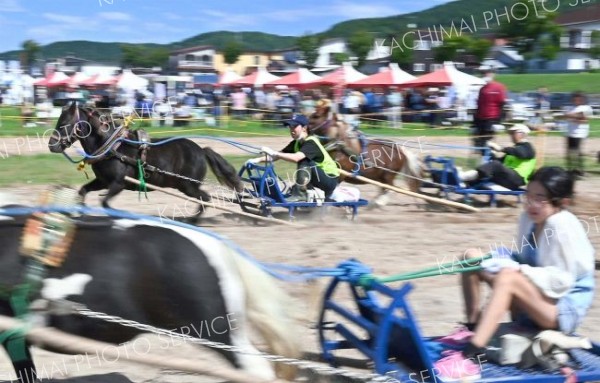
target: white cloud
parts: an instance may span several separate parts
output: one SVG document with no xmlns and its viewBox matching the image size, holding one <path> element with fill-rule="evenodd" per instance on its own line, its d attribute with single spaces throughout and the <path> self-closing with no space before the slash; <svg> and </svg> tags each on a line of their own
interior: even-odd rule
<svg viewBox="0 0 600 383">
<path fill-rule="evenodd" d="M 107 29 L 109 32 L 123 34 L 128 34 L 136 32 L 132 29 L 132 27 L 128 25 L 115 25 L 113 26 L 109 26 Z"/>
<path fill-rule="evenodd" d="M 201 13 L 205 15 L 196 19 L 206 23 L 209 28 L 215 28 L 220 30 L 233 29 L 239 29 L 242 27 L 257 26 L 258 22 L 257 16 L 249 13 L 231 13 L 213 10 L 202 10 Z M 208 20 L 206 16 L 209 16 Z"/>
<path fill-rule="evenodd" d="M 163 15 L 169 20 L 182 20 L 183 18 L 183 17 L 177 14 L 171 12 L 167 12 Z"/>
<path fill-rule="evenodd" d="M 324 16 L 322 9 L 318 8 L 313 8 L 309 9 L 303 9 L 271 11 L 264 13 L 260 16 L 270 20 L 289 22 L 293 22 L 301 20 L 307 17 L 313 17 Z"/>
<path fill-rule="evenodd" d="M 392 16 L 405 13 L 399 9 L 388 5 L 372 3 L 362 2 L 338 1 L 332 5 L 328 6 L 331 10 L 332 14 L 338 15 L 350 19 L 384 17 Z"/>
<path fill-rule="evenodd" d="M 324 3 L 320 6 L 315 6 L 308 8 L 300 8 L 251 13 L 247 12 L 243 13 L 232 13 L 211 9 L 202 10 L 202 22 L 210 24 L 208 27 L 222 29 L 234 28 L 239 29 L 242 27 L 254 26 L 258 26 L 262 24 L 276 22 L 285 22 L 289 23 L 300 22 L 309 18 L 331 18 L 332 16 L 345 19 L 368 18 L 374 17 L 391 16 L 403 13 L 399 8 L 383 4 L 361 2 L 346 0 L 339 0 L 333 3 Z"/>
<path fill-rule="evenodd" d="M 59 40 L 67 40 L 69 36 L 69 32 L 60 26 L 62 25 L 42 25 L 44 26 L 31 27 L 26 30 L 26 35 L 30 38 L 41 44 L 45 44 Z"/>
<path fill-rule="evenodd" d="M 132 18 L 129 14 L 121 12 L 101 12 L 97 15 L 102 19 L 106 20 L 119 21 L 128 21 L 132 20 Z"/>
<path fill-rule="evenodd" d="M 72 40 L 75 33 L 88 32 L 98 30 L 99 32 L 100 25 L 97 19 L 53 13 L 42 13 L 44 19 L 51 21 L 51 23 L 37 25 L 26 29 L 27 36 L 43 44 L 61 40 Z"/>
<path fill-rule="evenodd" d="M 168 32 L 169 33 L 180 33 L 184 32 L 193 33 L 193 31 L 190 31 L 184 28 L 176 27 L 170 25 L 165 23 L 159 22 L 147 22 L 143 24 L 144 28 L 152 32 L 157 32 L 155 37 L 153 34 L 153 39 Z"/>
<path fill-rule="evenodd" d="M 53 13 L 43 13 L 43 17 L 51 21 L 57 22 L 62 24 L 71 25 L 83 25 L 89 22 L 89 20 L 82 17 L 65 15 Z"/>
<path fill-rule="evenodd" d="M 143 24 L 146 29 L 153 30 L 162 30 L 167 27 L 167 25 L 163 23 L 159 22 L 148 22 Z"/>
<path fill-rule="evenodd" d="M 23 12 L 26 10 L 16 1 L 18 0 L 0 0 L 0 12 Z"/>
</svg>

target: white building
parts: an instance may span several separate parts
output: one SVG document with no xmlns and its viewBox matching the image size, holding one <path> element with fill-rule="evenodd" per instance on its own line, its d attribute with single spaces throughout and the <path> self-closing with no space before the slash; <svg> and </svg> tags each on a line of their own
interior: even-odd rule
<svg viewBox="0 0 600 383">
<path fill-rule="evenodd" d="M 350 55 L 350 61 L 356 61 L 356 57 L 352 53 L 348 47 L 346 40 L 342 38 L 334 38 L 323 41 L 319 49 L 319 54 L 314 66 L 313 72 L 322 72 L 332 70 L 341 66 L 336 63 L 335 56 L 341 53 Z M 390 47 L 385 45 L 386 40 L 382 39 L 377 39 L 373 41 L 373 47 L 367 55 L 366 60 L 371 61 L 388 57 L 390 54 Z"/>
</svg>

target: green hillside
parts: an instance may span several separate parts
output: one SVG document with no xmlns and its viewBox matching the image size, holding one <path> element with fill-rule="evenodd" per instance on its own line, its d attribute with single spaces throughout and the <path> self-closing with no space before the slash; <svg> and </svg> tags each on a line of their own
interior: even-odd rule
<svg viewBox="0 0 600 383">
<path fill-rule="evenodd" d="M 115 42 L 106 43 L 87 41 L 78 41 L 58 42 L 42 46 L 38 58 L 43 59 L 53 59 L 68 56 L 73 56 L 89 60 L 100 63 L 115 64 L 120 62 L 122 53 L 120 45 L 135 45 L 145 47 L 160 47 L 160 44 L 127 44 Z M 7 60 L 19 60 L 20 51 L 11 51 L 0 54 L 0 59 Z"/>
<path fill-rule="evenodd" d="M 217 31 L 202 34 L 189 38 L 177 43 L 170 44 L 170 49 L 176 49 L 204 45 L 211 45 L 218 48 L 223 46 L 228 42 L 233 40 L 237 41 L 244 46 L 245 50 L 252 51 L 271 51 L 293 47 L 296 41 L 296 37 L 290 36 L 281 36 L 259 32 L 239 32 Z"/>
<path fill-rule="evenodd" d="M 500 74 L 496 77 L 501 83 L 505 84 L 510 91 L 514 92 L 533 91 L 541 87 L 546 87 L 551 92 L 571 92 L 579 90 L 589 94 L 600 94 L 600 73 L 578 73 L 576 74 L 553 74 L 549 76 L 545 74 Z"/>
</svg>

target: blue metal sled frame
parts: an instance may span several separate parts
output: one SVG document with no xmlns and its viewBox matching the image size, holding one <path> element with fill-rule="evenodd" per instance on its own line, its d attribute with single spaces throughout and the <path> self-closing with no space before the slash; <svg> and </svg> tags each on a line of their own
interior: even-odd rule
<svg viewBox="0 0 600 383">
<path fill-rule="evenodd" d="M 273 207 L 279 207 L 288 209 L 290 219 L 293 218 L 295 210 L 302 207 L 311 208 L 330 206 L 343 207 L 348 207 L 352 209 L 352 219 L 355 219 L 358 213 L 358 207 L 367 205 L 369 201 L 362 199 L 355 202 L 341 202 L 327 201 L 319 204 L 315 202 L 286 202 L 286 196 L 279 186 L 278 182 L 279 178 L 276 174 L 274 168 L 273 163 L 266 163 L 264 166 L 255 164 L 245 164 L 240 170 L 238 174 L 242 180 L 252 185 L 252 190 L 247 190 L 251 195 L 259 200 L 258 207 L 259 213 L 265 216 L 270 216 Z M 242 209 L 246 210 L 252 204 L 246 201 L 241 202 Z"/>
<path fill-rule="evenodd" d="M 326 291 L 318 327 L 319 337 L 324 359 L 333 366 L 337 365 L 335 351 L 347 349 L 356 349 L 365 355 L 372 363 L 376 373 L 387 376 L 401 382 L 413 381 L 417 382 L 440 381 L 435 378 L 434 362 L 440 358 L 444 346 L 432 338 L 423 338 L 415 317 L 407 301 L 407 296 L 413 287 L 409 282 L 395 289 L 374 281 L 367 289 L 358 283 L 362 275 L 355 273 L 335 277 Z M 561 383 L 565 381 L 565 375 L 533 369 L 522 370 L 512 366 L 502 366 L 491 363 L 483 363 L 481 382 L 518 382 Z M 576 350 L 572 353 L 582 367 L 576 371 L 577 382 L 600 381 L 600 344 L 595 343 L 592 350 Z M 348 288 L 355 301 L 351 306 L 338 304 L 335 300 L 334 293 Z"/>
<path fill-rule="evenodd" d="M 489 205 L 495 207 L 497 204 L 496 195 L 507 195 L 516 196 L 520 204 L 521 196 L 526 192 L 523 190 L 494 190 L 489 188 L 495 184 L 488 182 L 482 182 L 469 188 L 460 186 L 460 180 L 453 158 L 426 156 L 424 161 L 431 176 L 435 183 L 425 183 L 421 186 L 426 187 L 434 187 L 438 188 L 444 193 L 444 197 L 448 199 L 450 193 L 460 194 L 467 198 L 471 195 L 489 195 Z M 436 166 L 433 164 L 440 164 L 441 166 Z"/>
</svg>

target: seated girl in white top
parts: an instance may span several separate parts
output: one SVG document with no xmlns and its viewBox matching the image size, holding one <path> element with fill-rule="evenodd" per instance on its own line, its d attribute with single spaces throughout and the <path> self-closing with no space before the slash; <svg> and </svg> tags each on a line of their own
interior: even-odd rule
<svg viewBox="0 0 600 383">
<path fill-rule="evenodd" d="M 451 356 L 453 361 L 471 359 L 477 360 L 477 356 L 485 353 L 485 349 L 506 313 L 510 311 L 516 321 L 542 330 L 547 329 L 559 330 L 567 334 L 572 334 L 581 323 L 593 301 L 594 293 L 594 275 L 595 261 L 594 250 L 580 221 L 566 207 L 573 196 L 574 182 L 572 174 L 559 167 L 542 167 L 533 174 L 527 188 L 525 211 L 520 218 L 516 243 L 519 251 L 501 258 L 497 256 L 482 262 L 483 271 L 461 274 L 467 317 L 467 329 L 463 330 L 462 339 L 468 341 L 463 351 Z M 480 282 L 487 282 L 492 288 L 491 299 L 484 311 L 480 307 Z M 462 376 L 451 376 L 456 379 L 478 375 L 480 367 L 473 362 L 470 368 L 462 371 Z M 470 249 L 465 253 L 468 258 L 482 257 L 479 249 Z M 440 360 L 442 364 L 449 361 Z"/>
</svg>

